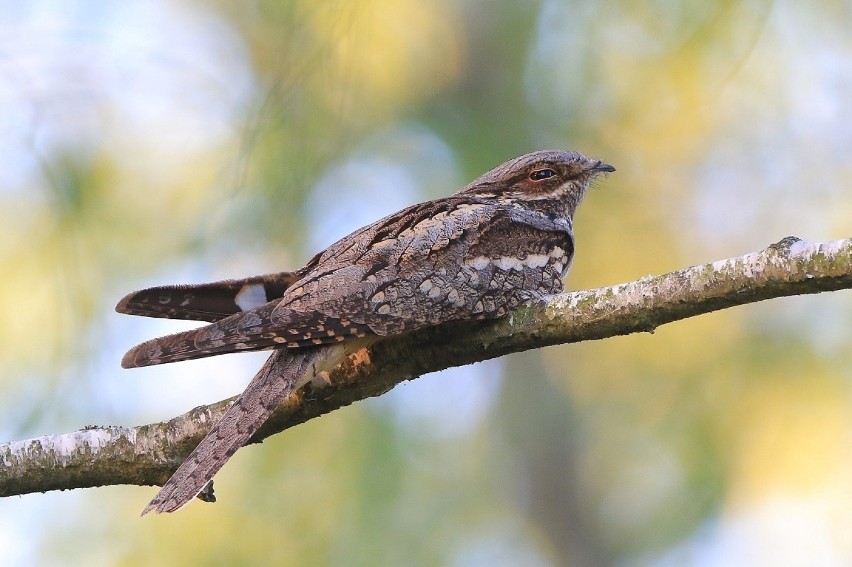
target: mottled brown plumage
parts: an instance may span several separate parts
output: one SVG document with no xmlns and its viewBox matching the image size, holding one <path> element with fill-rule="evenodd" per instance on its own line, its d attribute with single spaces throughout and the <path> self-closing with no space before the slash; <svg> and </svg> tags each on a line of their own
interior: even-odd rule
<svg viewBox="0 0 852 567">
<path fill-rule="evenodd" d="M 297 271 L 203 285 L 159 287 L 128 294 L 116 309 L 130 314 L 212 321 L 206 327 L 148 341 L 130 350 L 121 362 L 124 367 L 138 367 L 239 351 L 282 348 L 259 373 L 222 420 L 177 471 L 146 510 L 172 511 L 195 496 L 232 453 L 246 442 L 280 402 L 300 384 L 295 382 L 296 370 L 309 362 L 317 371 L 316 356 L 332 368 L 347 351 L 344 345 L 311 350 L 306 347 L 368 341 L 454 320 L 497 318 L 526 301 L 559 292 L 574 254 L 572 216 L 590 183 L 599 173 L 615 171 L 609 165 L 574 152 L 540 151 L 517 158 L 498 166 L 449 197 L 414 205 L 354 232 L 316 255 L 306 266 Z"/>
</svg>

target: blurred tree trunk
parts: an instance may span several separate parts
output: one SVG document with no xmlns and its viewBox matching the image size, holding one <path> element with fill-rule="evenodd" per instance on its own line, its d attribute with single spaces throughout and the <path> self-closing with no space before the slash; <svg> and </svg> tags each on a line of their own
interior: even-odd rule
<svg viewBox="0 0 852 567">
<path fill-rule="evenodd" d="M 502 387 L 502 397 L 499 411 L 500 425 L 513 447 L 513 453 L 521 458 L 518 467 L 524 475 L 515 497 L 529 501 L 520 502 L 518 508 L 525 511 L 537 530 L 546 537 L 557 565 L 575 565 L 579 567 L 591 567 L 611 565 L 615 558 L 609 554 L 596 522 L 597 515 L 585 508 L 582 487 L 577 469 L 578 455 L 583 445 L 583 432 L 575 415 L 571 400 L 550 381 L 540 353 L 531 352 L 509 357 Z M 564 371 L 570 374 L 570 367 Z"/>
</svg>

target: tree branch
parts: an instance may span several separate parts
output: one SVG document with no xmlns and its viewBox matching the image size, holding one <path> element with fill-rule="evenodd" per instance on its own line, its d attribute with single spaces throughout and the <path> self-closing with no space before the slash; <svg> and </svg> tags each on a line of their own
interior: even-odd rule
<svg viewBox="0 0 852 567">
<path fill-rule="evenodd" d="M 497 321 L 452 323 L 384 340 L 353 354 L 321 384 L 312 383 L 289 397 L 250 442 L 256 442 L 295 425 L 360 400 L 385 393 L 399 383 L 426 373 L 535 348 L 653 330 L 659 325 L 729 307 L 780 297 L 852 288 L 852 238 L 825 243 L 809 243 L 790 236 L 758 252 L 610 287 L 562 294 L 517 310 L 509 317 Z M 94 427 L 75 432 L 0 444 L 0 496 L 118 484 L 161 485 L 225 411 L 233 398 L 207 406 L 201 406 L 168 421 L 135 427 Z"/>
</svg>

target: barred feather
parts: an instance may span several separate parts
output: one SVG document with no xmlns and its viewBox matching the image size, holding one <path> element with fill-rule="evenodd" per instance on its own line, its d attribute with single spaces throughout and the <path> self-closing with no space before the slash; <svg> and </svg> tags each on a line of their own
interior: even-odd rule
<svg viewBox="0 0 852 567">
<path fill-rule="evenodd" d="M 321 252 L 299 271 L 198 285 L 156 287 L 127 295 L 115 309 L 128 314 L 209 321 L 211 325 L 142 343 L 128 352 L 121 363 L 125 368 L 153 365 L 232 352 L 279 348 L 230 409 L 167 483 L 145 511 L 172 512 L 198 494 L 227 459 L 252 436 L 273 410 L 296 387 L 305 365 L 321 359 L 335 365 L 337 354 L 366 341 L 455 320 L 502 317 L 523 302 L 560 292 L 574 253 L 573 214 L 592 180 L 599 174 L 614 171 L 613 167 L 573 152 L 543 151 L 521 156 L 491 170 L 450 197 L 413 205 L 352 233 Z"/>
<path fill-rule="evenodd" d="M 115 308 L 117 312 L 132 315 L 163 318 L 195 320 L 213 322 L 282 297 L 286 289 L 301 277 L 300 272 L 282 272 L 280 273 L 200 284 L 159 286 L 133 292 L 124 297 Z"/>
</svg>

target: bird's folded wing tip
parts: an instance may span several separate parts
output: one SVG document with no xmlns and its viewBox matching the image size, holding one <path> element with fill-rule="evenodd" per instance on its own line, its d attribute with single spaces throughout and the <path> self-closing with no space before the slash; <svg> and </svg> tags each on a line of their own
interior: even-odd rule
<svg viewBox="0 0 852 567">
<path fill-rule="evenodd" d="M 129 293 L 119 300 L 115 307 L 115 310 L 117 313 L 130 314 L 128 310 L 128 306 L 131 301 L 138 292 L 134 291 L 134 292 Z"/>
</svg>

